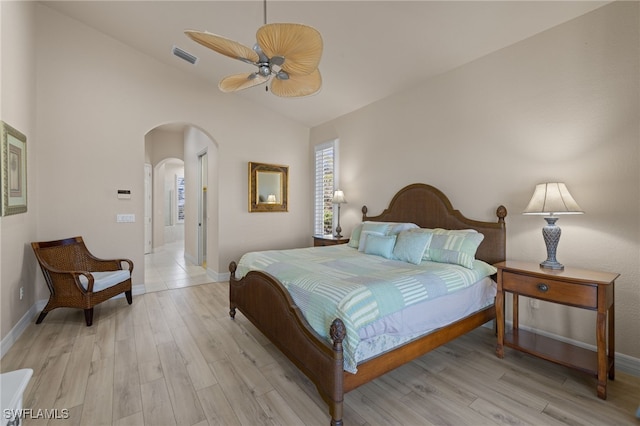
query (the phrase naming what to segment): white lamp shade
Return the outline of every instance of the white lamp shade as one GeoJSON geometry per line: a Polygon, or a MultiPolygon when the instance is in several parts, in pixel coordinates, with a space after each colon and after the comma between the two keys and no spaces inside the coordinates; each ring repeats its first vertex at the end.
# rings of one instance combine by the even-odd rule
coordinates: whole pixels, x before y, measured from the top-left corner
{"type": "Polygon", "coordinates": [[[536,185],[533,195],[529,203],[522,214],[556,215],[561,214],[580,214],[584,213],[580,207],[570,194],[564,183],[544,183],[536,185]]]}
{"type": "Polygon", "coordinates": [[[342,190],[336,190],[334,193],[334,195],[332,201],[333,204],[340,204],[347,203],[347,201],[342,190]]]}

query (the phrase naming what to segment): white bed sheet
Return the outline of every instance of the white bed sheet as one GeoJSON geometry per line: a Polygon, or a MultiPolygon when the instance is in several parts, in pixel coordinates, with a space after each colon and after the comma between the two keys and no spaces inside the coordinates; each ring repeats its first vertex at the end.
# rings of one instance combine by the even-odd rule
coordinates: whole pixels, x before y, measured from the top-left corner
{"type": "Polygon", "coordinates": [[[359,334],[361,340],[355,355],[357,362],[360,363],[381,354],[398,346],[456,321],[493,304],[495,300],[496,290],[496,284],[491,278],[487,277],[472,286],[449,295],[417,304],[409,307],[400,312],[388,316],[360,329],[359,334]]]}

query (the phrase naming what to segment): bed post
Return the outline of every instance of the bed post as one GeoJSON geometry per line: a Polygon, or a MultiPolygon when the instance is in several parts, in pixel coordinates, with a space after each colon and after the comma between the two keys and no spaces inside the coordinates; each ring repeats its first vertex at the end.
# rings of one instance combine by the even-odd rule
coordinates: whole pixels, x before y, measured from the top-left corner
{"type": "Polygon", "coordinates": [[[365,205],[364,205],[361,210],[362,214],[362,221],[365,221],[367,216],[368,210],[367,206],[365,205]]]}
{"type": "Polygon", "coordinates": [[[331,419],[331,426],[342,426],[344,390],[343,383],[344,376],[343,353],[342,343],[346,335],[346,327],[341,319],[335,318],[330,327],[330,336],[333,342],[333,348],[335,355],[335,367],[333,371],[334,378],[331,400],[329,404],[331,419]]]}
{"type": "MultiPolygon", "coordinates": [[[[229,264],[230,278],[230,283],[236,279],[235,274],[237,268],[237,264],[234,260],[229,264]]],[[[236,309],[236,307],[230,299],[230,307],[229,314],[232,319],[235,319],[236,309]]],[[[231,298],[231,290],[229,294],[231,298]]]]}
{"type": "Polygon", "coordinates": [[[505,217],[507,216],[507,210],[505,206],[501,205],[497,208],[496,213],[497,218],[498,216],[498,223],[504,225],[505,221],[505,217]]]}

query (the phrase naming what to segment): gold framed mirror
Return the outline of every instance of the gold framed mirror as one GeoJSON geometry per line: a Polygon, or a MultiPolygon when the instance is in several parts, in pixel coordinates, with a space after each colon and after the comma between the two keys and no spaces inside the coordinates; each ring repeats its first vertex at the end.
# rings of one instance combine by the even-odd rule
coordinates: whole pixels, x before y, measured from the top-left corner
{"type": "Polygon", "coordinates": [[[249,212],[288,212],[288,166],[277,165],[253,162],[248,162],[249,180],[249,212]]]}

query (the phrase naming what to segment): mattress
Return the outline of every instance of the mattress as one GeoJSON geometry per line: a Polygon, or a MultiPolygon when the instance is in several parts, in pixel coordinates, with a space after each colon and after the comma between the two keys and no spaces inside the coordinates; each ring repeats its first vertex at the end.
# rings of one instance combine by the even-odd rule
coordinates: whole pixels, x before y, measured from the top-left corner
{"type": "Polygon", "coordinates": [[[360,329],[359,331],[360,343],[355,354],[356,361],[359,364],[408,342],[468,316],[494,304],[496,292],[496,283],[490,278],[486,277],[472,286],[441,298],[427,301],[407,308],[360,329]]]}
{"type": "Polygon", "coordinates": [[[345,245],[287,250],[276,250],[247,253],[240,260],[236,274],[239,279],[252,269],[266,272],[277,278],[285,287],[311,327],[321,336],[330,341],[328,333],[332,321],[339,317],[344,323],[348,334],[343,342],[346,371],[356,372],[358,362],[372,355],[372,347],[379,351],[388,349],[388,342],[409,339],[459,318],[477,307],[476,302],[493,286],[485,278],[496,272],[494,267],[476,259],[473,269],[457,265],[424,261],[417,265],[364,253],[345,245]],[[443,304],[443,299],[461,292],[459,297],[443,304]],[[429,318],[424,312],[436,312],[435,317],[429,318]],[[370,348],[362,353],[358,352],[361,346],[370,348]],[[438,302],[433,305],[425,305],[428,301],[438,302]],[[455,309],[446,306],[455,305],[455,309]]]}

